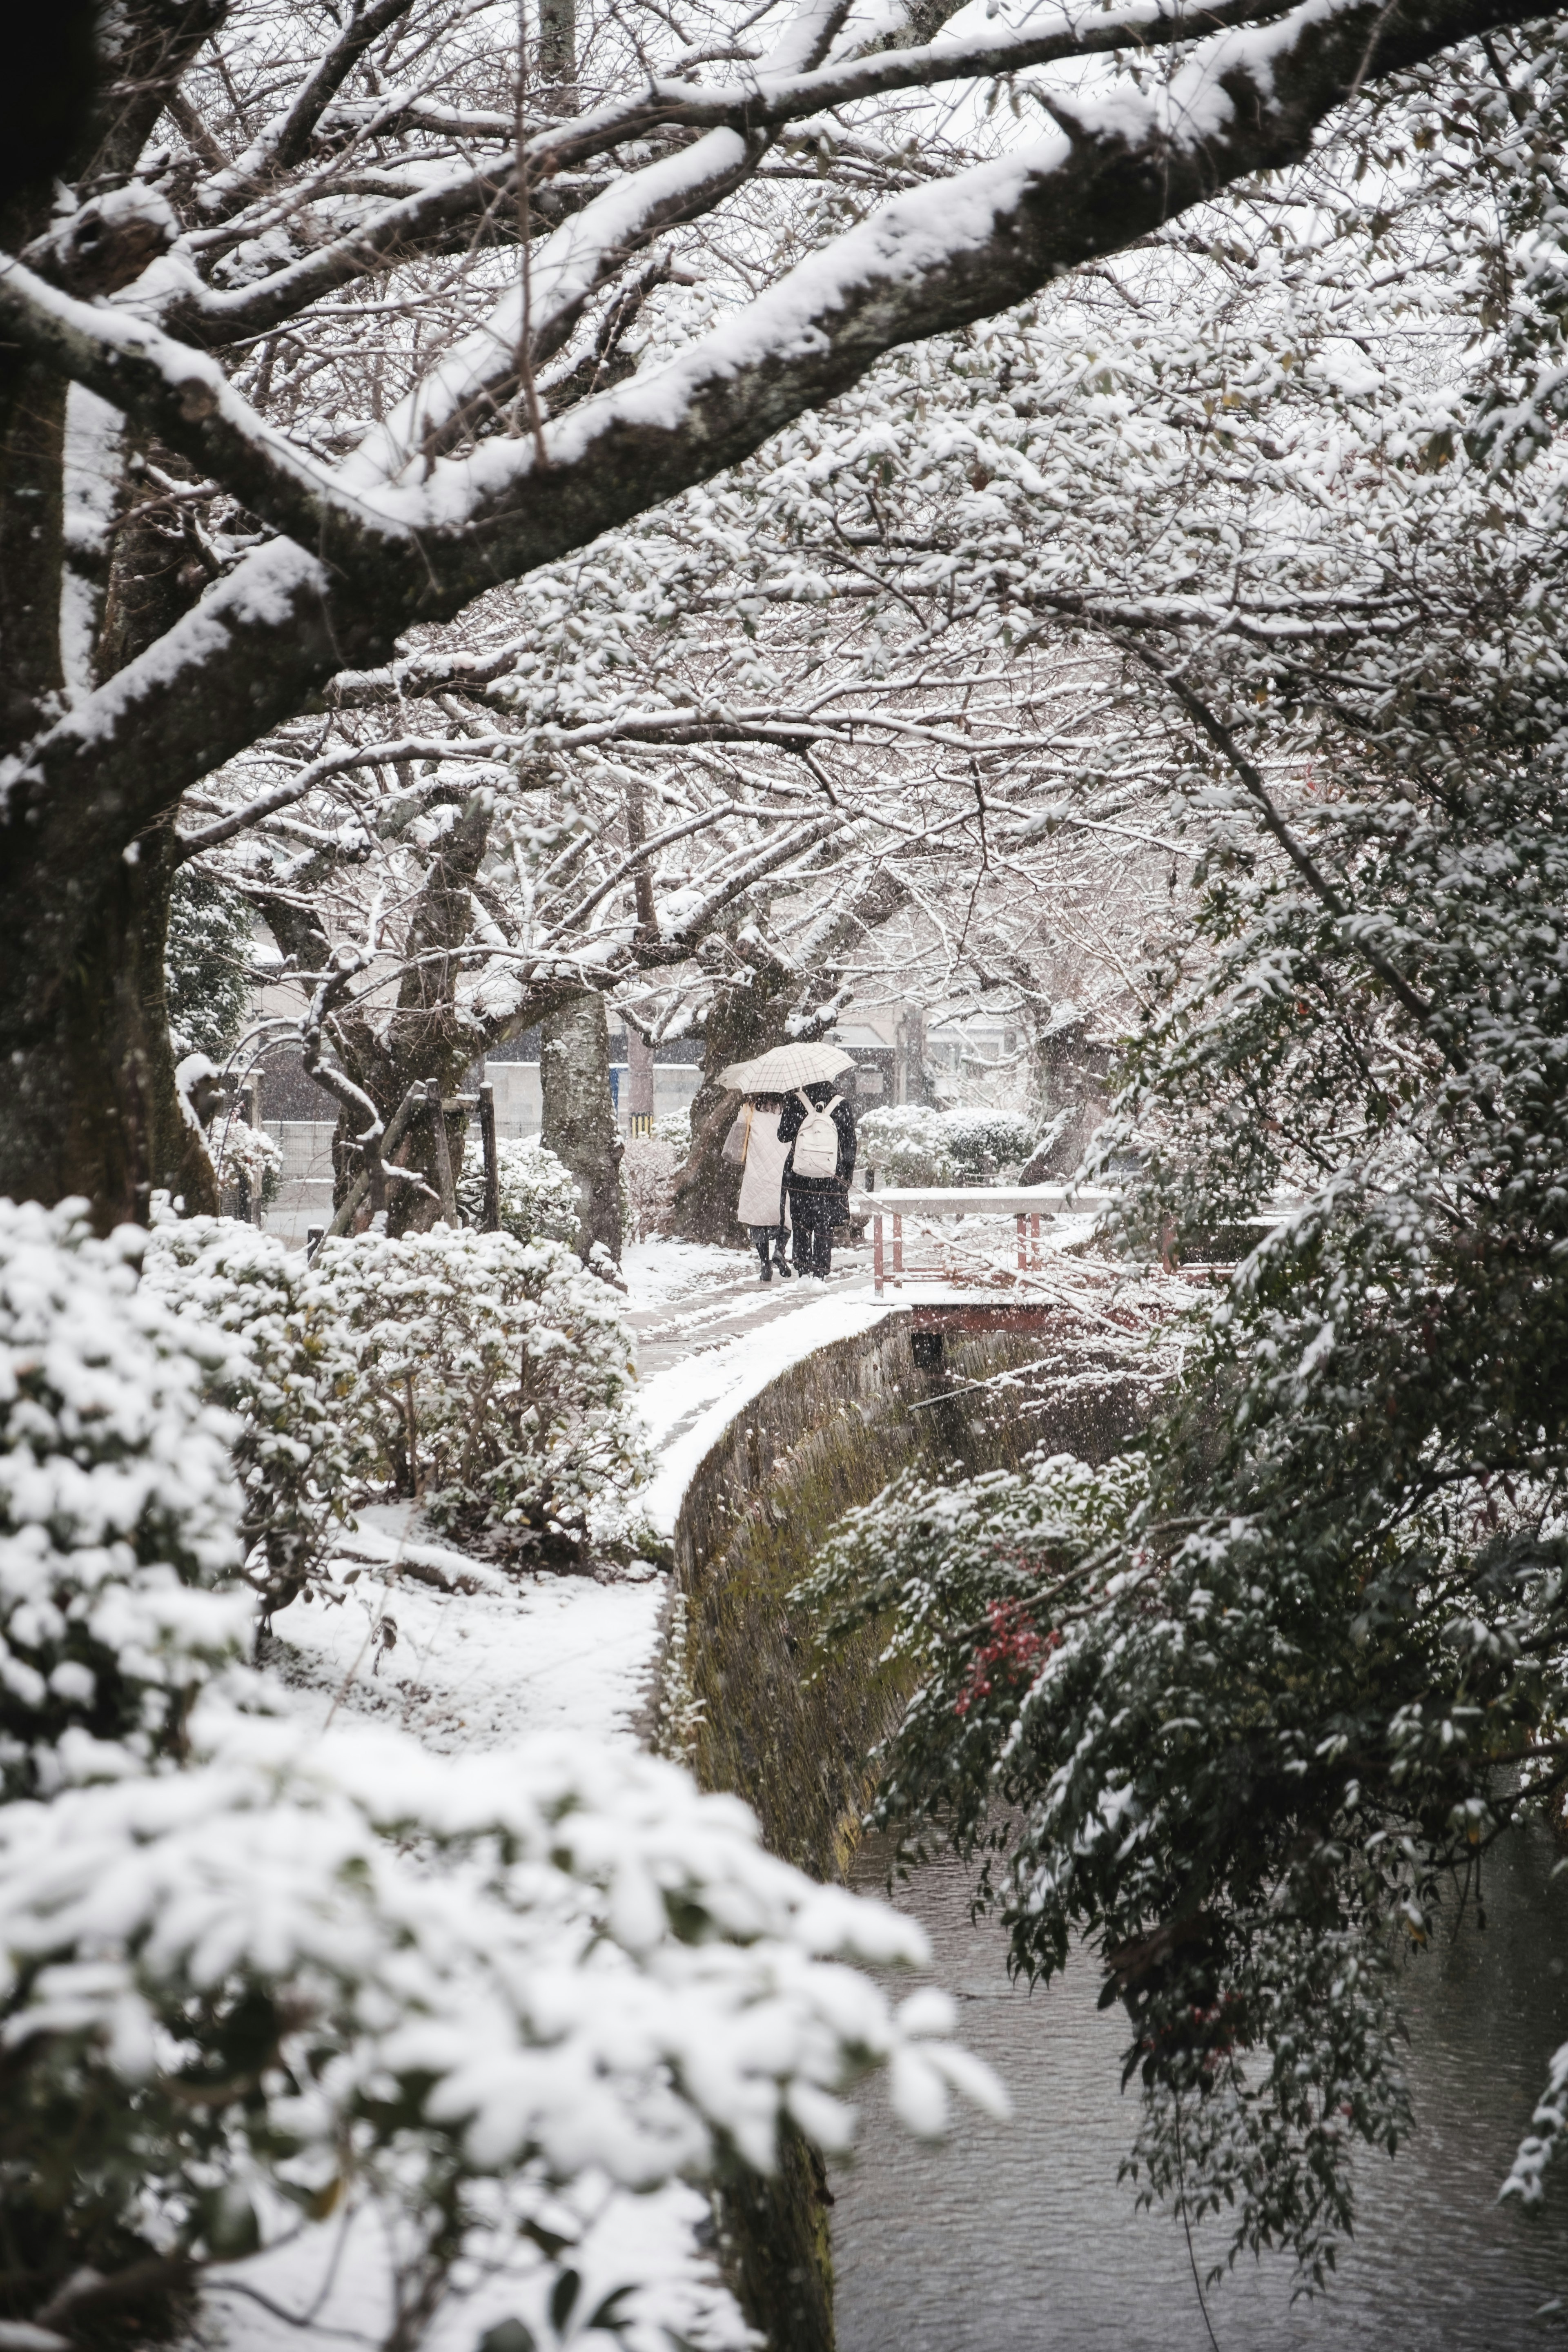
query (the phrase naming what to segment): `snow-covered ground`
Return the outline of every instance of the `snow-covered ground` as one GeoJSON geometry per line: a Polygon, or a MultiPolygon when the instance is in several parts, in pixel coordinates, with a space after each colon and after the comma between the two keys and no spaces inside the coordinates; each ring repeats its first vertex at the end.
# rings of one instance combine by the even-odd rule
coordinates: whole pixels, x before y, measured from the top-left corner
{"type": "MultiPolygon", "coordinates": [[[[324,1725],[339,1710],[390,1719],[435,1749],[505,1751],[537,1731],[573,1730],[611,1740],[633,1740],[658,1658],[668,1579],[648,1566],[604,1582],[590,1574],[510,1576],[436,1538],[409,1504],[367,1507],[331,1563],[334,1601],[294,1604],[276,1617],[274,1661],[300,1713],[324,1725]]],[[[590,2175],[577,2186],[562,2232],[575,2237],[579,2319],[629,2279],[643,2282],[627,2304],[626,2352],[668,2352],[671,2335],[705,2352],[737,2352],[755,2342],[721,2277],[710,2249],[711,2211],[701,2193],[679,2184],[638,2196],[590,2175]]],[[[209,2332],[236,2352],[330,2352],[382,2342],[391,2319],[388,2283],[398,2256],[384,2215],[369,2207],[339,2222],[317,2224],[208,2296],[209,2332]]],[[[540,2266],[517,2255],[471,2263],[423,2340],[429,2352],[472,2352],[488,2328],[521,2318],[542,2348],[554,2344],[540,2266]]],[[[587,2345],[615,2340],[590,2333],[587,2345]]]]}
{"type": "MultiPolygon", "coordinates": [[[[545,2303],[549,2276],[537,2263],[476,2259],[457,2274],[453,2292],[420,2336],[421,2352],[474,2352],[488,2331],[509,2320],[521,2320],[542,2352],[570,2342],[594,2352],[622,2343],[626,2352],[670,2352],[672,2337],[700,2352],[753,2352],[760,2340],[746,2326],[710,2253],[711,2212],[705,2196],[680,2183],[637,2196],[592,2176],[584,2176],[549,2223],[574,2241],[573,2261],[582,2282],[574,2314],[578,2327],[552,2328],[545,2303]],[[631,2280],[641,2283],[621,2309],[628,2325],[622,2338],[582,2327],[582,2321],[631,2280]]],[[[205,2302],[201,2343],[247,2352],[339,2352],[382,2344],[394,2317],[388,2284],[400,2251],[381,2211],[363,2206],[342,2221],[307,2226],[295,2240],[243,2266],[243,2278],[212,2286],[205,2302]]]]}
{"type": "Polygon", "coordinates": [[[623,1252],[622,1267],[630,1305],[635,1308],[656,1307],[709,1287],[731,1284],[744,1276],[755,1282],[755,1262],[748,1253],[665,1237],[628,1244],[623,1252]]]}
{"type": "Polygon", "coordinates": [[[586,1575],[509,1575],[437,1540],[419,1527],[413,1504],[362,1508],[358,1532],[342,1540],[331,1570],[336,1603],[296,1603],[275,1622],[300,1710],[321,1722],[340,1707],[394,1721],[437,1751],[501,1748],[536,1731],[566,1729],[631,1739],[656,1658],[666,1580],[649,1565],[609,1582],[586,1575]]]}

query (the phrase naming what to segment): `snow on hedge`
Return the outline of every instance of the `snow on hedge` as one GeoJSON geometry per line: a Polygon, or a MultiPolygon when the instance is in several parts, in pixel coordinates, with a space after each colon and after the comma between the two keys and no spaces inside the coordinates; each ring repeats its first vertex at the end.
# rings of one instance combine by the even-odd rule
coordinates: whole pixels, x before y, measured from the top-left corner
{"type": "MultiPolygon", "coordinates": [[[[580,1231],[578,1187],[571,1171],[539,1138],[499,1139],[497,1144],[500,1227],[520,1241],[548,1240],[576,1246],[580,1231]]],[[[483,1213],[484,1178],[482,1164],[467,1170],[458,1186],[459,1207],[477,1225],[483,1213]]]]}
{"type": "Polygon", "coordinates": [[[618,1297],[561,1242],[441,1227],[395,1242],[369,1234],[328,1245],[321,1262],[358,1354],[357,1399],[379,1476],[395,1492],[416,1496],[438,1526],[481,1521],[521,1539],[574,1544],[583,1540],[594,1504],[627,1495],[648,1473],[641,1426],[631,1402],[636,1360],[618,1297]]]}
{"type": "Polygon", "coordinates": [[[701,1795],[677,1766],[573,1738],[543,1740],[498,1758],[435,1759],[398,1733],[351,1727],[322,1738],[216,1703],[205,1711],[188,1768],[73,1790],[0,1811],[0,2028],[11,2056],[13,2137],[40,2164],[62,2106],[88,2120],[78,2161],[111,2155],[157,2194],[156,2245],[215,2258],[250,2252],[299,2219],[371,2192],[423,2238],[427,2270],[455,2212],[476,2227],[489,2215],[479,2184],[524,2173],[542,2193],[590,2168],[634,2189],[710,2170],[727,2149],[767,2170],[784,2115],[835,2148],[851,2135],[841,2091],[865,2067],[889,2065],[899,2111],[915,2130],[941,2129],[950,2086],[989,2099],[984,2073],[948,2043],[948,2003],[920,1993],[898,2010],[847,1958],[883,1964],[921,1958],[920,1932],[882,1908],[816,1885],[760,1850],[753,1820],[735,1801],[701,1795]]]}
{"type": "Polygon", "coordinates": [[[883,1185],[936,1185],[973,1183],[997,1175],[1004,1167],[1026,1160],[1034,1148],[1037,1129],[1031,1122],[994,1109],[938,1109],[922,1105],[904,1104],[874,1109],[860,1116],[857,1127],[859,1166],[874,1168],[883,1185]]]}
{"type": "Polygon", "coordinates": [[[156,1224],[145,1257],[144,1289],[182,1313],[195,1346],[202,1331],[216,1327],[231,1339],[218,1378],[218,1392],[239,1422],[234,1452],[244,1498],[241,1526],[248,1572],[269,1610],[285,1606],[320,1568],[335,1529],[348,1517],[355,1475],[369,1467],[371,1448],[358,1399],[359,1364],[336,1295],[322,1272],[268,1234],[237,1219],[170,1219],[156,1224]]]}
{"type": "Polygon", "coordinates": [[[414,1496],[438,1525],[486,1526],[515,1543],[578,1546],[596,1507],[622,1505],[648,1470],[641,1426],[632,1406],[633,1347],[617,1297],[560,1241],[447,1228],[396,1240],[372,1234],[324,1244],[311,1265],[274,1238],[229,1219],[159,1224],[148,1253],[148,1280],[170,1304],[234,1335],[220,1389],[242,1420],[237,1458],[247,1497],[245,1526],[252,1577],[272,1608],[284,1606],[312,1574],[352,1497],[414,1496]]]}
{"type": "Polygon", "coordinates": [[[212,1665],[238,1651],[252,1612],[244,1593],[213,1588],[237,1566],[237,1499],[228,1457],[236,1425],[205,1399],[232,1360],[223,1334],[183,1326],[136,1277],[142,1236],[126,1232],[102,1242],[88,1234],[79,1202],[52,1211],[0,1202],[0,1787],[8,1797],[52,1788],[70,1770],[136,1769],[176,1747],[187,1698],[212,1665]]]}
{"type": "MultiPolygon", "coordinates": [[[[206,1400],[225,1377],[242,1388],[257,1360],[199,1310],[202,1296],[232,1317],[233,1292],[252,1284],[271,1299],[278,1333],[309,1297],[303,1283],[289,1301],[260,1247],[247,1275],[237,1237],[211,1230],[159,1241],[156,1282],[136,1280],[146,1236],[94,1240],[71,1208],[0,1208],[0,1628],[9,1801],[0,1809],[0,2049],[7,2080],[0,2185],[8,2221],[30,2246],[37,2288],[16,2317],[55,2323],[134,2308],[136,2266],[164,2293],[195,2285],[208,2266],[243,2264],[331,2211],[349,2215],[368,2204],[396,2231],[397,2340],[416,2343],[450,2282],[470,2255],[494,2262],[502,2241],[564,2281],[561,2194],[592,2175],[637,2189],[702,2175],[733,2157],[763,2169],[773,2162],[782,2121],[840,2147],[852,2125],[842,2094],[858,2074],[888,2069],[897,2109],[915,2130],[939,2130],[952,2090],[997,2104],[986,2073],[949,2042],[946,2001],[923,1992],[899,2007],[848,1962],[919,1961],[924,1939],[910,1923],[837,1887],[825,1889],[761,1850],[753,1819],[734,1799],[703,1795],[677,1766],[577,1738],[544,1738],[502,1754],[441,1758],[400,1733],[346,1724],[317,1733],[279,1710],[268,1680],[239,1663],[257,1609],[238,1577],[240,1496],[227,1463],[236,1423],[206,1400]]],[[[487,1264],[518,1286],[560,1278],[504,1234],[344,1248],[331,1277],[390,1319],[487,1264]],[[414,1271],[399,1294],[383,1261],[401,1249],[414,1271]]],[[[580,1304],[614,1313],[604,1287],[578,1268],[580,1304]]],[[[65,2343],[47,2322],[28,2336],[36,2352],[65,2343]]]]}

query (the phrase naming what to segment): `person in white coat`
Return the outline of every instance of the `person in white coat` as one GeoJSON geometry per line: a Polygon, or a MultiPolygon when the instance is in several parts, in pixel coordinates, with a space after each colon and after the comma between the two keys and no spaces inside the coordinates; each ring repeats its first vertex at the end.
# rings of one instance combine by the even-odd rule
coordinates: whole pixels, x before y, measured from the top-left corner
{"type": "Polygon", "coordinates": [[[741,1163],[742,1173],[737,1219],[747,1227],[761,1261],[760,1279],[770,1283],[775,1269],[785,1279],[794,1272],[784,1254],[789,1213],[786,1186],[789,1146],[780,1140],[778,1131],[782,1097],[760,1094],[741,1110],[725,1141],[721,1155],[731,1162],[741,1163]]]}

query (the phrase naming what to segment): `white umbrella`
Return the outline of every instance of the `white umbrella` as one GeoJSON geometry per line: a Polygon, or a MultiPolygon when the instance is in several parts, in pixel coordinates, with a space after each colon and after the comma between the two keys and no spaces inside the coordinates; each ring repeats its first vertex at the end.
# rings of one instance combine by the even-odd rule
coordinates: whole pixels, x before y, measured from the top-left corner
{"type": "Polygon", "coordinates": [[[773,1049],[753,1059],[731,1066],[720,1073],[720,1083],[727,1088],[742,1093],[773,1093],[831,1079],[855,1066],[855,1057],[838,1045],[818,1043],[784,1045],[773,1049]]]}

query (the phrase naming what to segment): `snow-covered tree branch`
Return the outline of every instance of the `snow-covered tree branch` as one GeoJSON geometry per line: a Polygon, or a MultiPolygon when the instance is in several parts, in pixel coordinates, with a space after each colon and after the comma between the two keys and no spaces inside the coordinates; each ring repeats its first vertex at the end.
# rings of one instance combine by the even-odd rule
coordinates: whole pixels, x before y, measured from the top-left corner
{"type": "Polygon", "coordinates": [[[482,8],[367,8],[316,51],[286,16],[223,32],[209,63],[192,26],[149,1],[134,34],[160,61],[132,100],[111,96],[66,215],[23,205],[4,226],[17,261],[3,273],[16,429],[41,466],[46,513],[60,515],[68,441],[95,469],[161,467],[191,548],[192,587],[127,600],[145,530],[113,488],[104,510],[111,626],[67,685],[53,584],[15,610],[16,688],[5,740],[7,908],[28,938],[5,1031],[19,1092],[7,1180],[57,1190],[68,1180],[122,1204],[171,1162],[170,1087],[132,988],[90,1086],[116,1105],[103,1119],[51,1121],[45,1098],[68,1066],[61,1029],[86,934],[109,940],[156,918],[168,860],[150,854],[128,878],[122,851],[162,832],[181,795],[350,673],[385,665],[400,644],[746,458],[793,420],[844,394],[889,352],[998,312],[1149,236],[1230,185],[1297,163],[1346,100],[1522,12],[1489,4],[1051,14],[987,33],[887,41],[837,7],[777,12],[770,44],[731,56],[722,10],[684,44],[658,16],[610,11],[561,82],[580,110],[552,113],[482,8]],[[150,1113],[129,1118],[115,1074],[134,1064],[150,1113]],[[1005,89],[1017,112],[988,119],[975,100],[1005,89]],[[197,496],[223,517],[218,535],[197,520],[197,496]],[[952,129],[928,136],[936,90],[952,129]],[[160,110],[174,143],[152,144],[160,110]]]}

